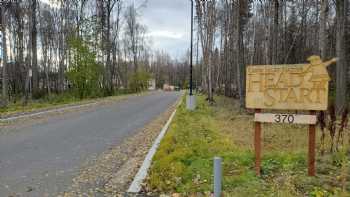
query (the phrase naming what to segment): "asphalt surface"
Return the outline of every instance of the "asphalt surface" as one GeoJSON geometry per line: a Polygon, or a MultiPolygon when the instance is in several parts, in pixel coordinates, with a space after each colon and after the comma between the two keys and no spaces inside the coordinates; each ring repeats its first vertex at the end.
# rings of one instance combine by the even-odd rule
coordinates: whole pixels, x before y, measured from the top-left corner
{"type": "Polygon", "coordinates": [[[65,118],[58,119],[53,116],[48,119],[48,121],[35,123],[29,126],[16,129],[12,132],[1,133],[0,127],[0,196],[18,195],[21,196],[54,196],[68,188],[71,184],[72,178],[77,175],[82,164],[97,155],[109,149],[108,147],[119,145],[128,137],[136,133],[138,130],[158,116],[172,105],[178,99],[181,94],[180,92],[157,92],[152,94],[143,96],[134,96],[127,99],[106,105],[97,106],[90,110],[67,112],[71,114],[65,118]]]}

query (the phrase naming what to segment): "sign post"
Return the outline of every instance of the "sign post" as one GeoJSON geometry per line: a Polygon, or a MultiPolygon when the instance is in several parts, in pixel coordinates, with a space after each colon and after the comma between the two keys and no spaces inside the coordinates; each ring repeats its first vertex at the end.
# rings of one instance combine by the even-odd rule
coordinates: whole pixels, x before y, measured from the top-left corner
{"type": "MultiPolygon", "coordinates": [[[[308,154],[308,175],[311,176],[315,176],[315,154],[316,148],[315,144],[316,140],[316,131],[315,124],[310,124],[309,127],[309,132],[308,149],[309,147],[308,154]]],[[[311,115],[315,115],[316,114],[314,110],[313,112],[311,109],[310,113],[311,115]]]]}
{"type": "MultiPolygon", "coordinates": [[[[261,167],[261,123],[256,121],[255,124],[254,144],[255,150],[255,167],[256,175],[259,176],[260,176],[261,169],[260,165],[261,167]]],[[[257,113],[259,113],[262,111],[259,109],[255,109],[256,114],[257,113]]]]}
{"type": "Polygon", "coordinates": [[[315,126],[316,122],[316,111],[326,110],[328,106],[328,85],[330,78],[327,69],[328,66],[336,62],[336,58],[329,61],[323,62],[319,56],[312,56],[308,58],[309,64],[273,65],[255,65],[247,66],[246,79],[246,107],[255,110],[255,132],[254,137],[255,159],[255,168],[257,176],[260,176],[261,162],[261,122],[274,123],[301,124],[309,124],[308,157],[308,176],[315,176],[315,156],[316,130],[315,126]],[[309,110],[311,115],[299,114],[285,114],[261,113],[261,109],[280,110],[309,110]]]}

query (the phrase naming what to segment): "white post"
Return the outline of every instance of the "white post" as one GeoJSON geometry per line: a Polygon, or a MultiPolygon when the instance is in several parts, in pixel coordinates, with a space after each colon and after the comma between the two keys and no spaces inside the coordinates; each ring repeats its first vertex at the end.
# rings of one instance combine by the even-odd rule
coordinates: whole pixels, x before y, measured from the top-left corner
{"type": "Polygon", "coordinates": [[[186,99],[186,108],[191,111],[195,109],[196,105],[196,99],[194,95],[188,95],[186,99]]]}

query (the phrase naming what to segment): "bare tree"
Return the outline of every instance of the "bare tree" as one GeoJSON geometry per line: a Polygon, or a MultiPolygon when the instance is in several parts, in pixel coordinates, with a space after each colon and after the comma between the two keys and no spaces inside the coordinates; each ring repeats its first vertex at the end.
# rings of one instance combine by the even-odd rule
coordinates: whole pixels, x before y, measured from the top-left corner
{"type": "Polygon", "coordinates": [[[1,7],[1,21],[2,39],[2,56],[3,54],[2,63],[2,101],[1,106],[6,106],[8,102],[8,98],[7,73],[7,36],[6,32],[7,24],[7,15],[6,11],[7,11],[5,4],[2,4],[1,7]]]}
{"type": "Polygon", "coordinates": [[[102,4],[103,14],[99,15],[102,17],[100,21],[104,20],[101,24],[102,29],[103,33],[102,42],[103,42],[102,47],[103,45],[104,54],[106,55],[105,74],[105,82],[106,82],[105,86],[108,92],[112,94],[113,88],[112,75],[111,54],[111,48],[112,48],[110,36],[111,34],[111,22],[110,24],[111,18],[111,13],[113,10],[114,6],[117,1],[115,0],[108,0],[104,3],[106,4],[105,6],[102,0],[102,4]]]}
{"type": "Polygon", "coordinates": [[[37,22],[36,18],[37,10],[37,0],[32,0],[31,9],[31,51],[32,55],[31,57],[32,63],[31,61],[33,76],[33,91],[35,94],[38,90],[39,86],[39,74],[37,62],[37,22]]]}
{"type": "Polygon", "coordinates": [[[336,110],[337,114],[341,114],[345,109],[346,108],[347,96],[347,92],[346,88],[347,82],[346,83],[347,75],[346,77],[347,69],[346,53],[345,42],[345,31],[346,17],[348,6],[348,1],[344,0],[337,0],[336,3],[336,33],[337,31],[336,38],[336,51],[337,57],[340,59],[337,61],[336,74],[336,110]]]}
{"type": "Polygon", "coordinates": [[[243,34],[245,30],[245,26],[249,17],[250,3],[252,2],[243,0],[239,0],[238,2],[237,9],[237,15],[238,13],[237,22],[237,46],[238,46],[236,59],[237,57],[237,78],[238,90],[240,102],[240,104],[242,108],[244,107],[245,99],[245,56],[244,39],[243,34]]]}
{"type": "Polygon", "coordinates": [[[76,12],[75,20],[76,20],[77,35],[79,36],[83,35],[82,34],[81,30],[82,32],[81,26],[83,22],[84,18],[84,9],[88,0],[74,0],[73,2],[77,11],[76,12]]]}
{"type": "Polygon", "coordinates": [[[328,5],[328,0],[321,0],[321,5],[320,22],[319,41],[319,49],[321,57],[322,58],[326,58],[327,42],[327,25],[329,8],[328,5]]]}
{"type": "Polygon", "coordinates": [[[131,4],[127,9],[125,13],[125,19],[126,23],[125,32],[125,36],[127,37],[128,43],[128,47],[132,54],[134,70],[135,74],[136,73],[138,69],[138,62],[139,46],[141,42],[142,34],[144,31],[144,27],[140,24],[138,23],[137,18],[137,14],[138,14],[134,4],[131,4]]]}
{"type": "Polygon", "coordinates": [[[214,42],[214,35],[216,31],[217,14],[216,5],[216,1],[214,0],[209,2],[205,1],[196,0],[196,9],[198,24],[199,29],[198,29],[200,37],[202,47],[203,61],[204,66],[207,70],[206,75],[207,85],[206,83],[207,88],[208,100],[211,104],[214,100],[213,95],[212,62],[214,42]]]}
{"type": "Polygon", "coordinates": [[[278,45],[279,37],[279,15],[280,5],[279,0],[274,0],[273,3],[273,15],[274,13],[273,20],[273,24],[272,41],[272,48],[273,46],[272,52],[273,50],[272,57],[272,64],[277,64],[278,62],[278,53],[279,49],[278,45]]]}
{"type": "Polygon", "coordinates": [[[44,87],[46,87],[47,94],[50,95],[51,93],[51,88],[49,75],[50,71],[50,64],[51,54],[54,37],[54,21],[53,17],[49,11],[45,10],[41,12],[40,25],[40,32],[41,42],[42,54],[43,60],[42,58],[42,63],[44,70],[45,78],[44,83],[44,87]]]}

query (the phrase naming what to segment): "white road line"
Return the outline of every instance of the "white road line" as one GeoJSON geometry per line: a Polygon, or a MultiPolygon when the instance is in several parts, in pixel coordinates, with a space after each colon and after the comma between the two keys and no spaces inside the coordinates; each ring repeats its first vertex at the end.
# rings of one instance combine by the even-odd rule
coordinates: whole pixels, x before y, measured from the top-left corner
{"type": "Polygon", "coordinates": [[[176,112],[176,108],[173,113],[171,115],[165,126],[162,129],[148,153],[141,167],[134,178],[134,179],[130,186],[128,190],[129,193],[138,193],[141,189],[141,185],[143,181],[146,177],[150,166],[152,161],[152,159],[158,148],[160,143],[166,132],[176,112]]]}
{"type": "Polygon", "coordinates": [[[22,118],[24,118],[36,116],[48,113],[56,112],[60,112],[65,110],[79,108],[83,107],[90,106],[97,104],[97,102],[93,102],[95,103],[81,104],[83,105],[69,106],[57,109],[48,110],[35,113],[27,114],[20,115],[6,118],[0,118],[0,122],[11,121],[22,118]]]}
{"type": "Polygon", "coordinates": [[[141,185],[146,177],[152,161],[152,159],[156,152],[159,146],[161,141],[168,129],[176,113],[176,109],[181,103],[183,95],[182,94],[179,101],[176,105],[176,107],[174,111],[171,115],[167,122],[164,126],[150,149],[143,162],[142,165],[135,176],[127,192],[132,193],[136,193],[140,192],[141,188],[141,185]]]}

